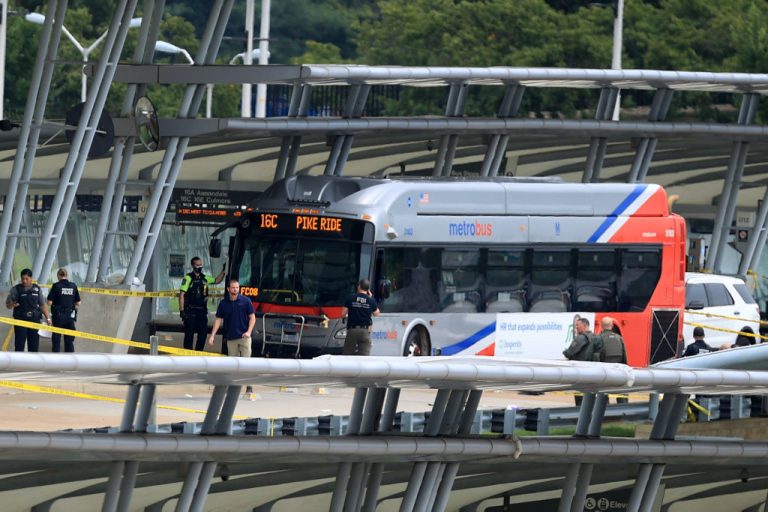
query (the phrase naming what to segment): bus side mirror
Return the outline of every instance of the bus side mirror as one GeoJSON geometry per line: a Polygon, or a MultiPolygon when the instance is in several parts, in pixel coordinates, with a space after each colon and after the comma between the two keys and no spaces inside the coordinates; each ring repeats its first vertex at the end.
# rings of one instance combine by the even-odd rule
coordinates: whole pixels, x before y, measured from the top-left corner
{"type": "Polygon", "coordinates": [[[222,244],[220,239],[215,238],[210,241],[209,246],[209,256],[212,258],[219,258],[221,255],[222,244]]]}
{"type": "Polygon", "coordinates": [[[693,301],[687,305],[687,309],[695,310],[704,308],[704,304],[700,301],[693,301]]]}
{"type": "Polygon", "coordinates": [[[392,284],[390,280],[384,279],[379,281],[379,292],[378,296],[383,299],[389,298],[391,291],[392,284]]]}

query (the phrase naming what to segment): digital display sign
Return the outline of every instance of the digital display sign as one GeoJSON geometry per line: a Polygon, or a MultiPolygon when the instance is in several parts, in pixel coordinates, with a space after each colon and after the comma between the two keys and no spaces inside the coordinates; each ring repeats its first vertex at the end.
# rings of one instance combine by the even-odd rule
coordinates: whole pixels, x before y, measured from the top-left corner
{"type": "Polygon", "coordinates": [[[258,212],[251,217],[252,227],[258,234],[263,235],[271,233],[285,235],[291,235],[317,237],[344,238],[354,240],[363,240],[366,225],[370,225],[368,238],[372,239],[372,225],[362,220],[343,218],[332,216],[258,212]]]}
{"type": "Polygon", "coordinates": [[[330,232],[342,232],[343,219],[332,217],[320,217],[304,215],[294,215],[292,219],[277,214],[259,213],[259,227],[262,229],[272,229],[279,230],[279,222],[293,222],[295,231],[330,232]]]}
{"type": "Polygon", "coordinates": [[[221,224],[238,220],[243,216],[247,209],[245,205],[256,197],[259,193],[222,190],[211,190],[187,188],[173,190],[172,201],[175,206],[176,214],[176,222],[181,223],[200,223],[221,224]]]}

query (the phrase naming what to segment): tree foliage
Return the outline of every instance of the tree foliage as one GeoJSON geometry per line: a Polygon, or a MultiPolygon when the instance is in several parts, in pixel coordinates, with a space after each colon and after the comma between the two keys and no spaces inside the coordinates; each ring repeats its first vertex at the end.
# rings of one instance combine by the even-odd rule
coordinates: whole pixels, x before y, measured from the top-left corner
{"type": "MultiPolygon", "coordinates": [[[[616,0],[283,0],[272,2],[270,43],[271,63],[360,63],[379,65],[561,67],[610,68],[616,0]]],[[[768,67],[768,8],[764,0],[624,0],[623,68],[747,72],[764,72],[768,67]]],[[[6,107],[9,117],[21,117],[34,63],[40,28],[12,15],[8,24],[6,107]]],[[[195,53],[213,4],[212,0],[168,0],[160,38],[195,53]]],[[[68,40],[62,39],[46,116],[59,118],[79,100],[81,55],[68,40]]],[[[574,89],[531,89],[524,95],[523,114],[591,115],[598,93],[574,89]]],[[[65,25],[85,47],[97,39],[108,27],[114,4],[103,0],[70,0],[65,25]]],[[[408,89],[397,101],[388,101],[387,112],[407,114],[443,114],[446,89],[408,89]]],[[[738,103],[740,96],[675,93],[672,116],[695,109],[705,118],[726,119],[734,114],[718,107],[718,103],[738,103]]],[[[244,48],[245,1],[236,1],[217,62],[226,63],[244,48]]],[[[492,116],[503,91],[486,88],[471,88],[466,113],[492,116]]],[[[216,86],[214,90],[214,116],[237,115],[241,92],[239,86],[216,86]]],[[[153,87],[149,91],[162,115],[175,115],[184,87],[153,87]]],[[[652,100],[649,93],[634,91],[622,94],[624,106],[647,105],[652,100]]],[[[10,8],[42,12],[47,2],[40,0],[15,0],[10,8]]],[[[124,86],[114,83],[108,106],[112,113],[120,110],[124,86]]],[[[137,31],[131,30],[122,59],[129,60],[135,47],[137,31]]],[[[157,62],[185,62],[178,56],[156,54],[157,62]]],[[[258,38],[260,2],[255,2],[255,34],[258,38]]],[[[92,61],[99,58],[99,48],[91,56],[92,61]]]]}

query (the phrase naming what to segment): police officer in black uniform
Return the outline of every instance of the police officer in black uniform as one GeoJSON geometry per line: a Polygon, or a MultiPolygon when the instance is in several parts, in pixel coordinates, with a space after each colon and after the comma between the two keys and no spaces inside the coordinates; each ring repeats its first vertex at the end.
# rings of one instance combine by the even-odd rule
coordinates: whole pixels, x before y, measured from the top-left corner
{"type": "Polygon", "coordinates": [[[357,286],[356,292],[348,297],[342,309],[342,316],[347,316],[347,332],[343,351],[343,355],[369,355],[371,348],[371,339],[370,332],[372,324],[372,316],[379,316],[378,304],[370,291],[370,281],[366,279],[361,279],[357,286]]]}
{"type": "MultiPolygon", "coordinates": [[[[44,317],[50,326],[51,321],[43,292],[38,285],[33,283],[31,269],[26,268],[21,271],[21,283],[11,288],[6,303],[7,308],[12,310],[14,319],[37,323],[44,317]]],[[[38,329],[19,326],[14,326],[14,335],[15,351],[23,352],[26,346],[29,352],[39,352],[39,336],[38,329]]]]}
{"type": "MultiPolygon", "coordinates": [[[[74,330],[77,313],[81,301],[78,289],[76,284],[68,280],[68,271],[64,268],[59,268],[57,272],[58,282],[53,285],[48,296],[48,303],[51,308],[53,322],[53,326],[74,330]]],[[[64,335],[65,352],[74,352],[74,336],[70,335],[64,335]]],[[[61,334],[52,333],[52,352],[60,352],[61,334]]]]}
{"type": "Polygon", "coordinates": [[[692,344],[688,345],[682,357],[687,357],[716,351],[719,349],[709,346],[705,341],[705,335],[704,330],[701,326],[696,326],[693,331],[694,342],[692,344]]]}
{"type": "Polygon", "coordinates": [[[184,326],[184,348],[191,350],[193,346],[194,337],[197,332],[197,340],[193,349],[199,351],[204,351],[208,322],[207,299],[209,285],[221,283],[225,275],[225,268],[214,278],[206,275],[202,272],[203,263],[201,257],[194,257],[191,261],[193,271],[184,276],[180,289],[179,298],[180,315],[184,326]]]}

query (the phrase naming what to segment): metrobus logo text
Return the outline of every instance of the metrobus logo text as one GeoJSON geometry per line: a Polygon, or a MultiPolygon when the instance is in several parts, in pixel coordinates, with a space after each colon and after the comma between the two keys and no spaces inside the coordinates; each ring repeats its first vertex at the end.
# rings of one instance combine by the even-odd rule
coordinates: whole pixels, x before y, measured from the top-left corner
{"type": "Polygon", "coordinates": [[[492,236],[492,223],[483,224],[476,220],[473,222],[469,222],[449,223],[449,236],[463,236],[486,237],[492,236]]]}

